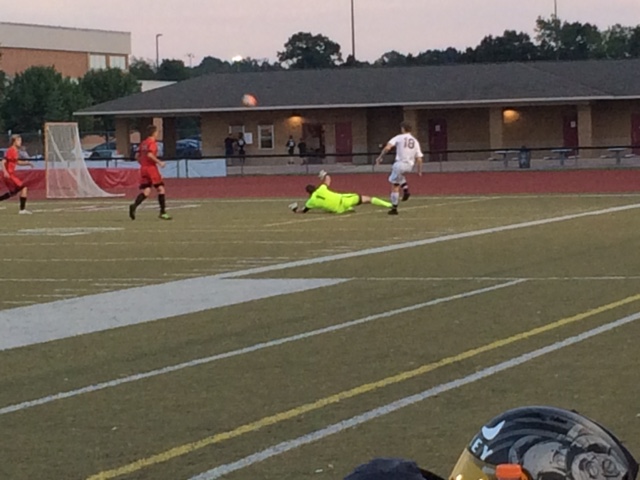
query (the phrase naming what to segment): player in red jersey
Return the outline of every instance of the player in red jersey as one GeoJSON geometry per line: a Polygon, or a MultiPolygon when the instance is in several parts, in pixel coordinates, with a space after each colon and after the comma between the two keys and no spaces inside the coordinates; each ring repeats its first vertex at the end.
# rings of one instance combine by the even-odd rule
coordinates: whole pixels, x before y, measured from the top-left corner
{"type": "Polygon", "coordinates": [[[140,144],[137,157],[140,164],[140,188],[142,191],[136,198],[134,202],[129,208],[129,215],[132,220],[135,220],[136,209],[143,201],[147,199],[151,192],[151,186],[157,190],[160,209],[159,219],[168,220],[172,219],[166,212],[166,206],[164,182],[158,168],[159,167],[163,168],[166,164],[158,158],[158,147],[157,143],[158,131],[156,126],[152,125],[147,128],[147,138],[140,144]]]}
{"type": "Polygon", "coordinates": [[[7,150],[2,161],[2,176],[8,191],[0,196],[0,201],[5,200],[19,193],[20,205],[19,214],[32,214],[26,209],[27,197],[27,188],[21,180],[15,173],[17,165],[33,167],[33,164],[29,161],[21,160],[19,154],[19,150],[22,144],[22,138],[18,135],[11,136],[11,146],[7,150]]]}

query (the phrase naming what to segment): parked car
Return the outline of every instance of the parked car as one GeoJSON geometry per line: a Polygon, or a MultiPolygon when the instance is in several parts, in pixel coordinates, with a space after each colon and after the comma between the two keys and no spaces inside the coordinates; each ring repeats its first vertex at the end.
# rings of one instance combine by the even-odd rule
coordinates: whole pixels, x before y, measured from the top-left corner
{"type": "MultiPolygon", "coordinates": [[[[23,149],[19,151],[19,158],[22,160],[29,160],[36,161],[43,160],[43,156],[38,154],[39,155],[32,155],[34,156],[29,155],[27,151],[23,149]]],[[[9,149],[7,148],[0,148],[0,159],[4,158],[7,150],[9,149]]]]}
{"type": "MultiPolygon", "coordinates": [[[[201,142],[194,139],[181,139],[176,142],[176,158],[180,159],[189,158],[202,158],[201,147],[201,142]]],[[[136,143],[131,145],[131,158],[135,160],[139,145],[136,143]]],[[[164,147],[163,142],[159,141],[158,144],[158,157],[164,157],[164,147]]]]}
{"type": "Polygon", "coordinates": [[[116,145],[116,141],[109,141],[98,145],[89,150],[84,152],[85,158],[93,160],[105,160],[125,157],[117,151],[116,145]]]}

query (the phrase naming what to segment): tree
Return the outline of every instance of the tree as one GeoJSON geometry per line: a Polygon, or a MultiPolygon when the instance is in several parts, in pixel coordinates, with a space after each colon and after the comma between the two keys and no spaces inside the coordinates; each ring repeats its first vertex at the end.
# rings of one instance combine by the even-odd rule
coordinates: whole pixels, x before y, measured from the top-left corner
{"type": "Polygon", "coordinates": [[[537,60],[540,56],[538,49],[528,34],[511,30],[506,30],[502,36],[486,36],[475,49],[467,52],[467,57],[472,56],[468,60],[476,63],[519,62],[537,60]]]}
{"type": "Polygon", "coordinates": [[[71,121],[73,112],[85,107],[89,104],[88,98],[77,83],[68,78],[64,78],[52,67],[32,67],[17,75],[7,89],[4,101],[0,109],[0,114],[4,122],[4,128],[16,131],[36,131],[42,128],[44,123],[54,121],[71,121]]]}
{"type": "MultiPolygon", "coordinates": [[[[90,106],[91,106],[140,92],[140,85],[138,79],[128,72],[125,72],[119,69],[108,69],[104,70],[95,70],[87,72],[80,81],[79,85],[88,100],[90,106]]],[[[109,131],[114,129],[114,124],[113,119],[106,117],[101,117],[97,122],[93,122],[92,129],[99,128],[105,131],[109,131]]]]}
{"type": "Polygon", "coordinates": [[[289,38],[284,47],[284,51],[278,53],[278,59],[282,66],[287,66],[292,69],[309,69],[332,68],[338,66],[342,61],[341,48],[339,44],[320,34],[314,35],[304,32],[298,32],[289,38]]]}
{"type": "Polygon", "coordinates": [[[166,81],[182,81],[191,77],[191,72],[189,68],[185,66],[184,62],[182,60],[170,59],[164,59],[162,62],[156,73],[156,79],[166,81]]]}
{"type": "Polygon", "coordinates": [[[602,35],[603,43],[603,48],[606,58],[615,59],[636,58],[640,57],[640,26],[636,27],[627,27],[617,24],[604,31],[602,35]]]}
{"type": "Polygon", "coordinates": [[[192,73],[193,76],[197,76],[214,73],[229,73],[232,69],[231,63],[212,56],[208,56],[203,58],[201,62],[198,66],[193,68],[192,73]]]}
{"type": "Polygon", "coordinates": [[[407,66],[408,64],[407,56],[394,50],[385,53],[373,63],[377,66],[392,67],[407,66]]]}
{"type": "Polygon", "coordinates": [[[540,50],[544,58],[563,60],[582,60],[596,58],[601,58],[606,54],[603,45],[603,37],[597,26],[588,23],[572,22],[574,23],[563,22],[555,16],[550,19],[539,17],[536,23],[536,38],[540,45],[540,50]]]}
{"type": "Polygon", "coordinates": [[[453,47],[450,47],[444,50],[428,50],[419,54],[416,58],[420,65],[447,65],[459,63],[464,63],[464,58],[462,53],[453,47]]]}
{"type": "Polygon", "coordinates": [[[139,58],[133,58],[130,64],[129,68],[129,72],[136,78],[141,81],[144,80],[156,80],[156,73],[152,65],[149,61],[139,58]]]}

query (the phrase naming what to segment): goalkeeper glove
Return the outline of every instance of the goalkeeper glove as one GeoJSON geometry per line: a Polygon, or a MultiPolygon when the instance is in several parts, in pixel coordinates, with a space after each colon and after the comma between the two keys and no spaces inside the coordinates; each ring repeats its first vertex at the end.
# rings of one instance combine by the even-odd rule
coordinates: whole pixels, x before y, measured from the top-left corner
{"type": "Polygon", "coordinates": [[[327,176],[327,172],[325,170],[321,170],[318,175],[318,176],[322,181],[327,176]]]}

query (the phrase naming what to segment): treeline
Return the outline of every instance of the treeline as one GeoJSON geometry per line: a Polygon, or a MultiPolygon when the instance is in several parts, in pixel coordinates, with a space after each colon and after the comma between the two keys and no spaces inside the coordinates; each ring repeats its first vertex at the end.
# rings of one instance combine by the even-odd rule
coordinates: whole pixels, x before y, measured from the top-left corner
{"type": "Polygon", "coordinates": [[[603,30],[591,23],[569,22],[552,17],[537,19],[533,38],[528,33],[508,30],[499,36],[486,35],[477,46],[461,50],[455,48],[431,49],[415,54],[389,51],[373,62],[363,62],[343,54],[341,46],[324,35],[299,32],[290,37],[282,51],[277,53],[277,61],[271,62],[267,59],[246,58],[236,62],[208,56],[197,66],[189,67],[182,60],[174,59],[164,60],[156,69],[150,61],[134,58],[130,71],[138,78],[146,80],[158,80],[177,81],[212,73],[252,72],[288,69],[307,69],[353,67],[386,67],[534,61],[557,60],[617,59],[640,58],[640,26],[631,27],[615,25],[603,30]]]}
{"type": "MultiPolygon", "coordinates": [[[[427,50],[417,54],[406,54],[394,51],[388,52],[372,63],[358,61],[350,56],[344,58],[341,46],[324,35],[300,32],[291,36],[277,55],[277,62],[248,58],[234,62],[208,56],[197,66],[189,67],[180,59],[165,59],[158,67],[143,59],[133,59],[128,73],[115,69],[88,72],[79,82],[66,78],[52,68],[32,67],[10,81],[0,70],[0,131],[37,132],[46,121],[70,121],[75,111],[140,91],[139,80],[180,81],[206,74],[221,73],[271,71],[286,69],[297,69],[386,67],[556,60],[619,59],[640,58],[640,26],[626,27],[618,24],[603,30],[590,23],[568,22],[554,17],[537,19],[534,38],[526,33],[509,30],[498,36],[487,36],[475,47],[462,50],[451,48],[440,50],[427,50]]],[[[81,119],[81,130],[107,131],[113,129],[112,118],[90,119],[81,119]]]]}

